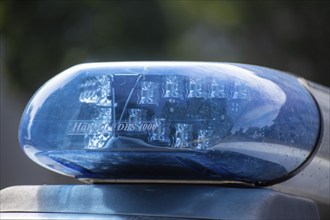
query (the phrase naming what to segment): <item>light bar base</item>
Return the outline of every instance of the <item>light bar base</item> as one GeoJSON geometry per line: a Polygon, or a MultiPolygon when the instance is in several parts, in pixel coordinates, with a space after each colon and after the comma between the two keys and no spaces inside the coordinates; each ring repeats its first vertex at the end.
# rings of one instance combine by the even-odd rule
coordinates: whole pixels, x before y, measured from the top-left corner
{"type": "Polygon", "coordinates": [[[77,216],[81,219],[86,219],[94,215],[106,219],[131,219],[134,215],[135,219],[175,218],[179,219],[192,218],[221,219],[320,219],[317,207],[313,201],[280,193],[264,188],[232,188],[210,185],[143,184],[111,184],[107,185],[54,185],[32,186],[15,186],[1,190],[1,217],[20,219],[19,216],[41,219],[71,215],[77,216]]]}

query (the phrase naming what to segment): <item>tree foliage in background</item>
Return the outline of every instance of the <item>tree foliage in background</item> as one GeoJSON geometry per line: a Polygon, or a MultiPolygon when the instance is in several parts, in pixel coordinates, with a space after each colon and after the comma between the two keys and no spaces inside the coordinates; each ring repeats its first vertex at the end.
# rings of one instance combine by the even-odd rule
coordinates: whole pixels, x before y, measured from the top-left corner
{"type": "Polygon", "coordinates": [[[23,91],[31,93],[49,78],[63,70],[78,63],[90,62],[138,60],[188,60],[240,62],[266,66],[293,72],[307,78],[329,86],[330,82],[329,73],[330,69],[329,28],[330,5],[328,1],[177,1],[15,1],[3,0],[0,5],[0,20],[5,70],[14,85],[23,91]]]}

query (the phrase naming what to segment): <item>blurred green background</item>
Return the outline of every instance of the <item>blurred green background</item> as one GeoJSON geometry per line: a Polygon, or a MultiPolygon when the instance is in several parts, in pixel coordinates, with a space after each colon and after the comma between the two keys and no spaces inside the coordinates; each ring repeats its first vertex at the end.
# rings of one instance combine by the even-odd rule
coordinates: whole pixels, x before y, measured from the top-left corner
{"type": "Polygon", "coordinates": [[[19,119],[28,100],[35,90],[51,77],[65,69],[79,63],[90,62],[141,60],[172,60],[240,62],[265,66],[287,71],[328,86],[330,85],[330,46],[329,25],[330,5],[329,1],[179,1],[77,1],[71,0],[29,1],[0,0],[1,90],[1,188],[11,185],[24,184],[65,183],[74,183],[75,181],[50,172],[34,164],[20,151],[17,139],[19,119]]]}

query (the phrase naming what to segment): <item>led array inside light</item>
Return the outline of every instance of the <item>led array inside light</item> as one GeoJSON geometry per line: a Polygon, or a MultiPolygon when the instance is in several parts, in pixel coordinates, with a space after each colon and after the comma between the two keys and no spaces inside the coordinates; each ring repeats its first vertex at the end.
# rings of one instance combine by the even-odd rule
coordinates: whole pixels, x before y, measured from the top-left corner
{"type": "Polygon", "coordinates": [[[221,121],[226,121],[230,123],[231,117],[239,112],[240,107],[240,103],[249,97],[247,88],[239,82],[233,82],[231,87],[227,84],[218,79],[196,77],[196,78],[177,75],[169,75],[153,77],[150,79],[146,76],[127,75],[126,77],[132,77],[137,81],[130,85],[126,85],[125,92],[129,95],[120,98],[127,99],[125,105],[131,106],[123,108],[120,117],[113,116],[112,112],[118,112],[116,108],[116,104],[111,101],[118,99],[116,90],[114,90],[115,95],[111,94],[116,83],[116,73],[110,77],[105,75],[85,79],[81,84],[81,93],[79,98],[81,102],[88,104],[96,104],[98,114],[92,119],[104,124],[110,123],[113,127],[114,132],[108,132],[104,133],[100,131],[92,135],[87,135],[88,141],[88,145],[85,149],[102,149],[117,130],[120,136],[138,137],[143,139],[150,144],[157,146],[163,146],[177,148],[186,148],[202,150],[209,149],[216,140],[220,140],[224,133],[228,131],[216,132],[217,127],[221,121]],[[218,115],[212,115],[211,111],[222,112],[219,120],[218,115]],[[189,121],[184,120],[183,118],[189,118],[189,121]],[[130,90],[133,95],[128,93],[130,90]],[[112,124],[115,122],[119,124],[112,124]]]}

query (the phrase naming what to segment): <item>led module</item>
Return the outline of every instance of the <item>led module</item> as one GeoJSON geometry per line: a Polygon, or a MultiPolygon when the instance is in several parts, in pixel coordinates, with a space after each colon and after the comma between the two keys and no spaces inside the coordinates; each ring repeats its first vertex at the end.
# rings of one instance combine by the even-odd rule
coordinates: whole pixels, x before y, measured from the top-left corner
{"type": "Polygon", "coordinates": [[[186,62],[116,62],[114,63],[94,63],[77,65],[57,75],[38,90],[27,106],[21,120],[19,136],[21,147],[32,160],[48,169],[86,181],[95,182],[129,181],[154,182],[188,182],[266,184],[279,181],[287,178],[304,164],[315,149],[320,129],[320,115],[314,100],[297,77],[275,70],[251,65],[226,63],[186,62]]]}

